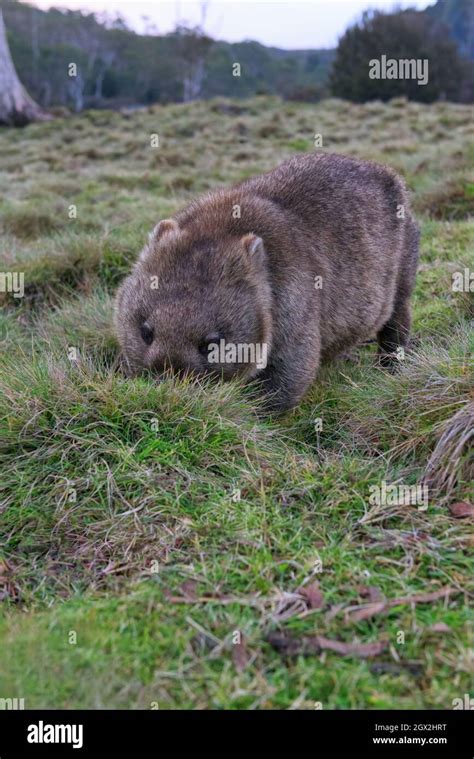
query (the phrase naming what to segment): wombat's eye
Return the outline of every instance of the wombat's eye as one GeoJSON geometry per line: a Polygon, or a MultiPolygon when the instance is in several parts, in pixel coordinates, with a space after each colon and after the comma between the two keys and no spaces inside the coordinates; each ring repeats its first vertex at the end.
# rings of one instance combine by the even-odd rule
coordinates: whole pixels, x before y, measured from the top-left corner
{"type": "Polygon", "coordinates": [[[141,325],[140,329],[140,333],[143,340],[149,346],[153,341],[154,337],[154,333],[152,328],[145,322],[141,325]]]}

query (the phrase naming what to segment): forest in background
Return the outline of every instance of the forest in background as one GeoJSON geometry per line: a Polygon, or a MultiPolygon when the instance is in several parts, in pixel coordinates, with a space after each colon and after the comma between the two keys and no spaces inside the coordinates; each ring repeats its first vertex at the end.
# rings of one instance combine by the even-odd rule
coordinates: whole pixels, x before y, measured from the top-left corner
{"type": "Polygon", "coordinates": [[[112,103],[118,105],[181,101],[231,94],[239,98],[265,94],[278,94],[287,99],[316,100],[323,95],[335,50],[288,51],[267,47],[253,40],[234,44],[213,40],[199,30],[180,26],[172,34],[162,35],[155,33],[140,35],[129,29],[119,15],[100,20],[93,14],[53,9],[46,12],[15,0],[5,0],[2,4],[10,49],[19,77],[36,100],[45,107],[60,104],[79,110],[85,105],[92,107],[112,103]],[[70,61],[77,63],[81,75],[72,81],[63,75],[70,61]],[[232,64],[238,61],[246,76],[232,76],[232,64]]]}
{"type": "Polygon", "coordinates": [[[342,37],[338,49],[282,50],[248,40],[233,44],[212,39],[197,28],[178,26],[172,34],[160,35],[151,24],[147,34],[141,35],[130,30],[121,16],[99,16],[78,11],[52,9],[44,11],[16,0],[3,0],[0,4],[4,15],[10,49],[19,77],[34,99],[45,108],[64,106],[78,112],[86,108],[120,107],[156,103],[181,102],[227,95],[240,99],[260,95],[278,95],[284,99],[314,102],[332,94],[344,97],[354,91],[354,100],[386,99],[405,94],[402,82],[386,82],[360,90],[349,37],[356,35],[355,46],[365,56],[381,51],[390,54],[427,56],[439,62],[430,89],[416,88],[420,99],[429,102],[436,99],[470,102],[473,98],[472,90],[474,50],[474,7],[470,0],[440,0],[422,12],[412,11],[377,15],[383,19],[367,39],[368,16],[342,37]],[[77,65],[77,76],[65,76],[71,61],[77,65]],[[235,62],[240,64],[242,76],[232,75],[235,62]]]}

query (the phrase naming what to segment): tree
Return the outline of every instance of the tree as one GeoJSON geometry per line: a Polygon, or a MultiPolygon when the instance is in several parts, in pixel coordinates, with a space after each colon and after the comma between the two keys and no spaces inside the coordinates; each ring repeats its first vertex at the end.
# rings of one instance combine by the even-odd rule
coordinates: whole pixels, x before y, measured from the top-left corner
{"type": "Polygon", "coordinates": [[[425,9],[425,13],[448,27],[453,38],[457,42],[460,55],[474,61],[474,5],[471,0],[438,0],[435,5],[430,5],[425,9]]]}
{"type": "Polygon", "coordinates": [[[364,13],[360,22],[349,28],[339,42],[330,81],[333,94],[356,102],[379,99],[384,101],[397,96],[405,96],[415,101],[426,102],[442,99],[458,100],[464,73],[462,62],[458,55],[455,43],[450,39],[447,29],[437,21],[423,13],[409,10],[386,15],[377,11],[364,13]],[[427,82],[420,84],[417,77],[400,75],[381,77],[369,75],[371,62],[382,60],[427,62],[427,82]]]}
{"type": "Polygon", "coordinates": [[[0,124],[5,124],[11,126],[23,126],[32,121],[51,119],[30,96],[21,83],[16,72],[9,48],[1,8],[0,11],[0,124]]]}
{"type": "Polygon", "coordinates": [[[176,29],[173,35],[177,44],[176,50],[179,61],[183,91],[183,100],[186,102],[195,99],[200,95],[205,73],[205,64],[209,51],[213,44],[213,40],[204,33],[200,27],[188,27],[184,25],[179,25],[176,29]]]}

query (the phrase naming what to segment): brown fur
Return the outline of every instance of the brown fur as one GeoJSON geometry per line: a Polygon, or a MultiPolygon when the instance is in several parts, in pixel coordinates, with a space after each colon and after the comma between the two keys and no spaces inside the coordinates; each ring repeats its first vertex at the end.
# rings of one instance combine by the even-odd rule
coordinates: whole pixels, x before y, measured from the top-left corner
{"type": "Polygon", "coordinates": [[[194,372],[216,371],[228,379],[236,373],[258,378],[264,384],[269,408],[280,411],[297,404],[315,377],[321,362],[376,334],[382,363],[389,364],[398,346],[406,345],[410,326],[410,297],[415,279],[418,255],[418,234],[403,181],[388,167],[333,154],[316,153],[290,159],[270,172],[198,198],[173,218],[157,225],[129,278],[124,281],[117,298],[116,327],[127,365],[133,370],[146,368],[161,372],[166,366],[194,372]],[[197,348],[219,334],[229,343],[268,343],[268,367],[259,371],[255,365],[224,364],[211,366],[197,348]],[[150,286],[152,276],[158,277],[158,290],[150,286]],[[322,289],[315,288],[315,277],[322,277],[322,289]],[[147,346],[141,336],[140,329],[145,335],[152,342],[147,346]]]}

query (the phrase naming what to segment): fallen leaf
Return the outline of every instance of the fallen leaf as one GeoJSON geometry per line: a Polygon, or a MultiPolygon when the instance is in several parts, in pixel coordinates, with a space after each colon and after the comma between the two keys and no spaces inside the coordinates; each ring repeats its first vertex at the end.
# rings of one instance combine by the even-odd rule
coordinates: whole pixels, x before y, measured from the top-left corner
{"type": "Polygon", "coordinates": [[[249,662],[251,657],[246,647],[245,643],[243,639],[241,639],[241,642],[237,643],[232,646],[232,660],[237,671],[242,672],[245,668],[249,662]]]}
{"type": "Polygon", "coordinates": [[[377,587],[373,586],[358,586],[357,590],[362,598],[366,598],[370,603],[376,603],[382,601],[383,597],[381,591],[377,587]]]}
{"type": "Polygon", "coordinates": [[[319,583],[316,581],[309,585],[303,587],[298,590],[299,595],[303,597],[309,609],[318,609],[324,607],[324,597],[322,592],[319,587],[319,583]]]}
{"type": "Polygon", "coordinates": [[[345,615],[346,621],[356,622],[368,619],[377,614],[382,613],[393,607],[404,605],[420,603],[429,603],[447,597],[453,593],[458,593],[461,591],[447,587],[442,589],[428,593],[387,600],[387,601],[357,607],[353,607],[346,610],[345,615]]]}
{"type": "Polygon", "coordinates": [[[346,617],[350,618],[350,620],[355,622],[365,620],[370,618],[373,616],[386,610],[387,606],[386,602],[379,602],[360,607],[353,611],[347,610],[346,617]]]}
{"type": "Polygon", "coordinates": [[[165,589],[164,593],[167,600],[173,603],[188,603],[196,601],[198,598],[197,590],[198,582],[192,579],[187,579],[179,587],[180,595],[174,597],[168,589],[165,589]]]}
{"type": "Polygon", "coordinates": [[[342,655],[354,655],[363,658],[367,658],[378,655],[386,648],[387,644],[386,640],[379,640],[372,643],[365,644],[353,643],[345,643],[340,641],[328,639],[321,636],[316,636],[319,644],[322,649],[332,650],[342,655]]]}
{"type": "Polygon", "coordinates": [[[432,625],[428,628],[430,632],[434,632],[449,633],[451,632],[451,628],[445,623],[443,622],[439,622],[432,625]]]}
{"type": "Polygon", "coordinates": [[[193,600],[197,598],[197,582],[191,579],[189,579],[182,583],[180,587],[183,596],[189,600],[193,600]]]}
{"type": "Polygon", "coordinates": [[[299,638],[295,638],[284,633],[270,633],[265,640],[282,655],[291,656],[303,655],[304,656],[315,655],[324,650],[330,650],[343,656],[354,656],[362,658],[368,658],[379,655],[387,646],[387,641],[381,640],[366,644],[360,643],[347,643],[340,641],[326,638],[322,636],[304,636],[299,638]]]}
{"type": "Polygon", "coordinates": [[[448,507],[453,517],[458,518],[466,518],[474,516],[474,507],[471,503],[467,502],[458,502],[449,505],[448,507]]]}

